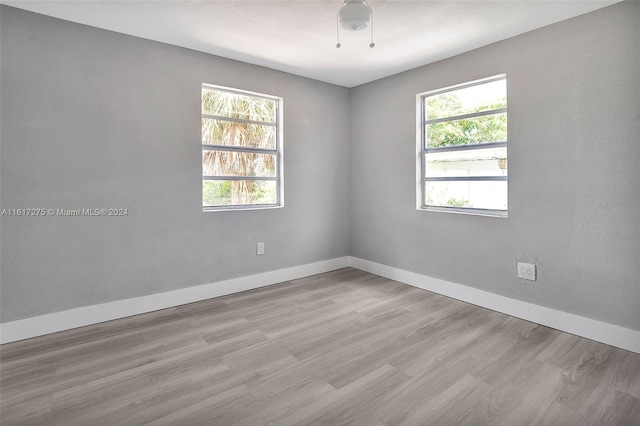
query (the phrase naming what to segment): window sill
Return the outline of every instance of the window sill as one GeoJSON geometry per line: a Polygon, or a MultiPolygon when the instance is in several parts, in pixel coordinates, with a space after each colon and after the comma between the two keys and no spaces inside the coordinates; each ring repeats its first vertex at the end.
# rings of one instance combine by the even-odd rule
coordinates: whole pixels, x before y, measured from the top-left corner
{"type": "Polygon", "coordinates": [[[219,212],[240,211],[255,210],[277,209],[285,207],[282,205],[250,205],[246,206],[232,206],[210,207],[202,207],[202,213],[219,212]]]}
{"type": "Polygon", "coordinates": [[[445,207],[423,206],[416,209],[422,211],[435,212],[448,213],[478,216],[504,218],[508,218],[508,211],[504,210],[476,209],[463,208],[445,207]]]}

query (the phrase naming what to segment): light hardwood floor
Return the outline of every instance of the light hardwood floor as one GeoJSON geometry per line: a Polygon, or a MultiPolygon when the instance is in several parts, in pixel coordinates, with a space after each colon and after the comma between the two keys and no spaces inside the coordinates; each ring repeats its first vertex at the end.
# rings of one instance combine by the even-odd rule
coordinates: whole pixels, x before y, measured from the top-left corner
{"type": "Polygon", "coordinates": [[[256,290],[0,346],[0,420],[3,425],[189,425],[196,424],[229,425],[397,425],[487,424],[520,425],[640,425],[640,359],[639,355],[378,277],[349,268],[256,290]]]}

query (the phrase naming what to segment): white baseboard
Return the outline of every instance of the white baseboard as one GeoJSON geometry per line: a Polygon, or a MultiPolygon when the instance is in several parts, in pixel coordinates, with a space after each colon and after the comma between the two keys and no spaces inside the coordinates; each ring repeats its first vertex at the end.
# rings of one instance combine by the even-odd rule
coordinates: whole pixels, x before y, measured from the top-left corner
{"type": "Polygon", "coordinates": [[[358,258],[346,256],[339,258],[192,287],[167,292],[73,309],[0,324],[0,343],[7,343],[149,312],[204,300],[343,268],[349,266],[406,284],[553,328],[640,354],[640,331],[630,329],[491,293],[480,290],[358,258]]]}
{"type": "Polygon", "coordinates": [[[640,354],[640,331],[626,328],[522,301],[487,292],[474,288],[438,279],[351,256],[350,266],[368,272],[406,284],[476,305],[503,313],[586,338],[640,354]]]}
{"type": "Polygon", "coordinates": [[[73,309],[0,324],[0,343],[7,343],[112,320],[172,307],[239,292],[347,267],[351,258],[347,256],[289,268],[226,280],[218,282],[134,298],[73,309]]]}

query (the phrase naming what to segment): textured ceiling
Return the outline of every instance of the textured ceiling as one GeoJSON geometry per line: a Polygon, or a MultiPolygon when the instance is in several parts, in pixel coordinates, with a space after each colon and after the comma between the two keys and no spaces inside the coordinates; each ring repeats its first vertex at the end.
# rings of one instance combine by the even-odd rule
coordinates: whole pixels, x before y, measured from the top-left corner
{"type": "Polygon", "coordinates": [[[256,64],[344,86],[351,87],[442,59],[616,3],[621,0],[489,1],[432,1],[368,0],[374,11],[374,31],[375,49],[368,48],[370,35],[369,29],[359,32],[340,31],[342,48],[336,49],[336,17],[341,1],[316,1],[312,0],[280,1],[213,0],[205,1],[142,1],[84,0],[66,1],[0,0],[4,4],[67,20],[256,64]]]}

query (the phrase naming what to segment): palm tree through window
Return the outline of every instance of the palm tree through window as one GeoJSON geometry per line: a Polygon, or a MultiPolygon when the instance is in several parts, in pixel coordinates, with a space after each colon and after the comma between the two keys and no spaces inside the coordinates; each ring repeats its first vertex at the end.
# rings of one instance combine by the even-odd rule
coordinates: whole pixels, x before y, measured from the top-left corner
{"type": "Polygon", "coordinates": [[[238,208],[277,207],[282,206],[282,193],[281,170],[282,166],[281,113],[282,98],[202,84],[202,140],[203,210],[212,210],[238,208]]]}

